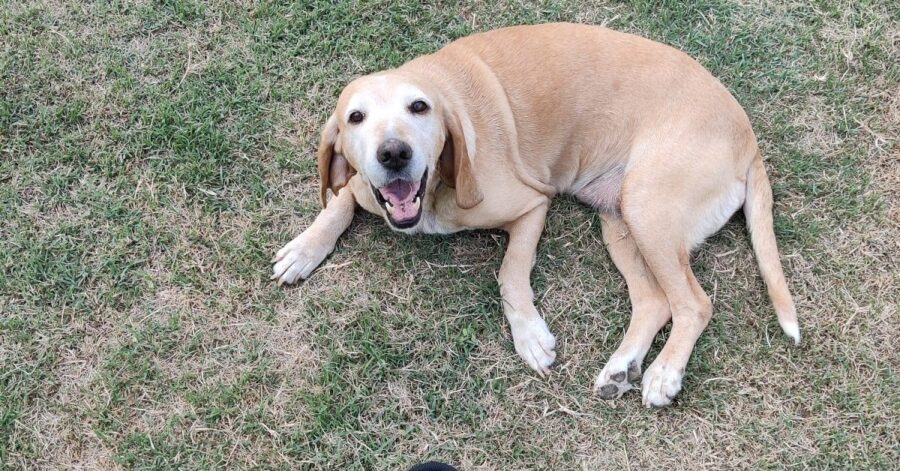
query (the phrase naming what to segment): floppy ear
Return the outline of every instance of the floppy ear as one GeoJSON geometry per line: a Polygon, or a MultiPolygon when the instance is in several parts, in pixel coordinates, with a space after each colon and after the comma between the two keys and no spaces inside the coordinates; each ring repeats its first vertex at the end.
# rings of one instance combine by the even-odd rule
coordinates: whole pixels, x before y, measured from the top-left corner
{"type": "Polygon", "coordinates": [[[318,171],[320,179],[320,195],[322,206],[327,207],[326,193],[329,188],[336,195],[340,189],[346,185],[349,180],[356,172],[350,165],[341,152],[338,140],[339,131],[336,117],[333,113],[328,120],[322,132],[318,152],[318,171]]]}
{"type": "Polygon", "coordinates": [[[475,135],[473,126],[466,115],[457,113],[449,109],[444,109],[444,123],[448,134],[446,138],[439,162],[439,171],[441,179],[449,186],[455,189],[457,206],[464,209],[469,209],[480,203],[483,199],[483,195],[478,185],[476,177],[473,171],[475,154],[475,135]]]}

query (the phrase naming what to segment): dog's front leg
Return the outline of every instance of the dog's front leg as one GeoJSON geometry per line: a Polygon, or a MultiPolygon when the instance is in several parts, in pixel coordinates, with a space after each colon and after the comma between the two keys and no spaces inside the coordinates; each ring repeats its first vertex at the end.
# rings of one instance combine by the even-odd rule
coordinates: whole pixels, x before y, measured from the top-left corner
{"type": "Polygon", "coordinates": [[[548,204],[541,205],[503,227],[509,234],[508,246],[498,276],[505,315],[509,323],[516,351],[527,364],[541,375],[549,374],[549,368],[555,359],[555,338],[533,304],[533,293],[530,283],[530,274],[535,261],[536,250],[543,228],[548,204]]]}
{"type": "Polygon", "coordinates": [[[338,195],[331,199],[325,209],[321,211],[312,224],[298,236],[278,251],[272,262],[274,263],[272,280],[278,280],[278,284],[293,283],[299,279],[307,279],[314,269],[332,252],[339,237],[347,228],[352,220],[356,204],[353,194],[349,185],[338,191],[338,195]]]}

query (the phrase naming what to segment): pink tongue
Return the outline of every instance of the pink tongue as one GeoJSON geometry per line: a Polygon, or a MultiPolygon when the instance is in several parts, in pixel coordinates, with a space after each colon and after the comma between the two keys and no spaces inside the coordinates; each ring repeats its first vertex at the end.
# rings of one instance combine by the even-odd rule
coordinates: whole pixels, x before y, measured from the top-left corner
{"type": "Polygon", "coordinates": [[[402,221],[414,218],[418,212],[419,207],[412,204],[421,182],[412,182],[401,180],[395,180],[395,181],[378,189],[384,199],[388,201],[393,208],[390,208],[391,215],[395,221],[402,221]]]}

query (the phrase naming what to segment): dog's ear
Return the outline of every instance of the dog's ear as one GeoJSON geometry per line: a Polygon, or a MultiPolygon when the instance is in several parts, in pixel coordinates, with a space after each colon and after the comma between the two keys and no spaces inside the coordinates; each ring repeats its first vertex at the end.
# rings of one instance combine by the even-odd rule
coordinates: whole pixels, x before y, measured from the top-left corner
{"type": "Polygon", "coordinates": [[[447,134],[442,152],[439,161],[439,173],[443,182],[455,190],[457,204],[460,208],[469,209],[479,204],[483,199],[483,195],[479,187],[476,176],[473,170],[475,155],[475,134],[474,129],[467,115],[445,108],[443,115],[444,124],[447,134]]]}
{"type": "Polygon", "coordinates": [[[328,120],[322,132],[318,152],[318,171],[320,179],[320,196],[323,207],[327,205],[326,194],[329,189],[336,195],[340,189],[344,187],[356,172],[350,165],[341,152],[339,140],[339,130],[336,117],[333,113],[328,120]]]}

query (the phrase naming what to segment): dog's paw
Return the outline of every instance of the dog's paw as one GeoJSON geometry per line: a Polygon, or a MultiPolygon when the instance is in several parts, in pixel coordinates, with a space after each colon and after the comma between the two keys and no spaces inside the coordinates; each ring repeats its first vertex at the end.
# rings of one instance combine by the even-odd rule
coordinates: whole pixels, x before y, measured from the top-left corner
{"type": "Polygon", "coordinates": [[[644,374],[642,384],[643,405],[647,407],[661,407],[669,405],[681,389],[682,383],[683,371],[657,362],[654,362],[644,374]]]}
{"type": "Polygon", "coordinates": [[[617,357],[614,355],[607,363],[598,376],[594,384],[594,391],[601,399],[608,400],[618,399],[626,392],[635,388],[634,384],[640,378],[641,372],[640,364],[635,360],[624,357],[617,357]]]}
{"type": "Polygon", "coordinates": [[[518,354],[528,365],[542,376],[550,374],[550,367],[556,359],[555,347],[556,341],[543,319],[539,317],[533,317],[529,319],[518,319],[510,321],[511,331],[513,337],[515,349],[518,354]]]}
{"type": "Polygon", "coordinates": [[[316,267],[320,265],[332,250],[315,243],[305,232],[279,250],[271,262],[274,262],[272,280],[277,280],[278,284],[291,284],[299,280],[308,278],[316,267]]]}

